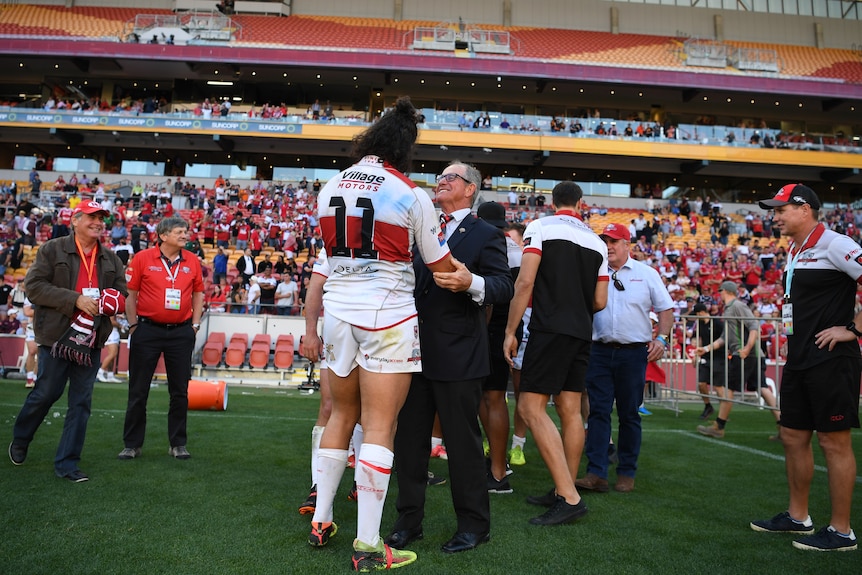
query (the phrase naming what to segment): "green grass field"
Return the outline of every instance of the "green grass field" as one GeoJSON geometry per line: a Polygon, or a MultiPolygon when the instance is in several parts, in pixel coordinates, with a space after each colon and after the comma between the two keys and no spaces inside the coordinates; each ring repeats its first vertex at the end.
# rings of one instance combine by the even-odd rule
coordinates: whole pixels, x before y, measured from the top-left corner
{"type": "MultiPolygon", "coordinates": [[[[352,539],[355,535],[355,504],[345,500],[353,472],[347,471],[334,509],[340,531],[326,548],[312,549],[306,542],[310,518],[296,513],[309,488],[310,433],[319,400],[296,391],[231,387],[228,411],[189,413],[190,461],[175,461],[167,455],[166,425],[167,391],[163,384],[151,392],[147,441],[141,459],[119,462],[126,394],[124,385],[97,384],[81,468],[91,476],[89,483],[75,484],[54,477],[52,461],[65,414],[65,397],[52,409],[36,436],[24,466],[14,467],[5,455],[0,467],[2,526],[0,530],[0,573],[156,574],[348,573],[352,539]]],[[[751,519],[769,517],[786,508],[787,493],[781,445],[766,440],[775,427],[768,412],[736,406],[724,441],[700,437],[695,431],[701,404],[691,402],[680,416],[656,406],[644,423],[644,438],[636,489],[633,493],[584,494],[591,513],[575,524],[553,527],[533,527],[526,521],[543,510],[525,503],[526,495],[546,493],[552,483],[531,439],[527,442],[527,463],[510,478],[515,494],[492,496],[492,540],[474,551],[448,556],[438,549],[456,530],[448,485],[429,488],[423,539],[411,547],[420,557],[404,574],[519,574],[524,573],[653,574],[862,573],[862,553],[813,553],[793,549],[790,536],[755,533],[747,526],[751,519]]],[[[3,425],[2,447],[7,448],[14,419],[27,393],[21,381],[1,381],[0,386],[0,419],[3,425]]],[[[828,521],[829,507],[823,458],[815,448],[817,466],[811,500],[811,514],[818,528],[828,521]]],[[[393,477],[381,532],[386,535],[394,520],[397,483],[393,477]]],[[[853,513],[857,533],[862,534],[862,480],[858,477],[853,513]]],[[[432,459],[431,470],[447,477],[446,462],[432,459]]],[[[854,429],[856,459],[862,461],[862,436],[854,429]]]]}

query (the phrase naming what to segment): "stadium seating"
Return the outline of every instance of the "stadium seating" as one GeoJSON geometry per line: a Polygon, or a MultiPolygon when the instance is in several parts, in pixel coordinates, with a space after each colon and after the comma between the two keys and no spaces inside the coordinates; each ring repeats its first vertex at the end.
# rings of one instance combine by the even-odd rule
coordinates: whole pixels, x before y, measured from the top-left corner
{"type": "Polygon", "coordinates": [[[248,362],[250,367],[255,368],[264,368],[268,366],[271,344],[271,336],[268,334],[256,334],[253,339],[249,354],[248,362]]]}
{"type": "Polygon", "coordinates": [[[282,334],[277,337],[275,346],[273,364],[278,369],[289,369],[292,367],[294,356],[294,339],[293,335],[287,334],[282,334]]]}
{"type": "MultiPolygon", "coordinates": [[[[517,50],[516,57],[628,65],[658,68],[681,68],[684,63],[680,56],[680,40],[673,37],[563,29],[482,25],[484,30],[502,30],[510,32],[517,50]]],[[[234,15],[234,19],[244,32],[237,45],[325,46],[382,50],[408,50],[409,46],[405,38],[417,28],[438,26],[439,22],[415,20],[397,20],[351,17],[296,15],[285,18],[254,15],[234,15]]],[[[4,6],[0,16],[0,34],[24,36],[98,38],[125,37],[130,22],[142,11],[137,8],[22,5],[4,6]]],[[[773,50],[778,54],[782,75],[839,79],[852,82],[862,82],[862,63],[850,50],[820,49],[815,47],[728,41],[728,46],[773,50]]],[[[171,10],[147,9],[146,14],[172,14],[171,10]]]]}
{"type": "Polygon", "coordinates": [[[225,365],[232,367],[239,367],[244,364],[246,352],[248,348],[249,334],[242,332],[237,332],[232,335],[228,344],[225,354],[225,365]]]}
{"type": "Polygon", "coordinates": [[[208,337],[202,351],[201,360],[204,366],[210,367],[214,367],[220,364],[225,347],[226,334],[223,332],[211,332],[208,337]]]}

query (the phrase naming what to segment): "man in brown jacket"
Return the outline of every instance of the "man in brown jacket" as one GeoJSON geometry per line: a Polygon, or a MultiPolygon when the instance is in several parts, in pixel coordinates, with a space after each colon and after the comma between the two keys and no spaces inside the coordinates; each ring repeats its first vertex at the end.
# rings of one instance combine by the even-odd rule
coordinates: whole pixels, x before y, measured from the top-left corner
{"type": "Polygon", "coordinates": [[[122,263],[114,252],[102,246],[100,240],[105,228],[103,218],[109,214],[96,202],[83,202],[72,216],[72,235],[50,240],[42,245],[25,279],[28,296],[35,309],[34,328],[38,349],[39,375],[15,422],[9,453],[12,464],[19,465],[25,462],[29,445],[49,410],[62,395],[68,381],[68,408],[60,441],[54,462],[56,475],[74,482],[88,481],[88,477],[78,468],[90,413],[92,394],[101,348],[112,330],[110,321],[100,321],[100,316],[110,316],[123,311],[127,290],[122,263]]]}

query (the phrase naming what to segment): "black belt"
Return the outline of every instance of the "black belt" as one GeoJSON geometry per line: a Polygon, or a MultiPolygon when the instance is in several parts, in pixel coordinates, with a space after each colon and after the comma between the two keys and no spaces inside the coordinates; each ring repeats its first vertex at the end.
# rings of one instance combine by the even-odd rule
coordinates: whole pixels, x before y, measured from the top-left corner
{"type": "Polygon", "coordinates": [[[625,343],[613,342],[605,342],[597,341],[593,343],[595,344],[610,347],[617,349],[635,349],[642,348],[648,346],[648,342],[625,343]]]}
{"type": "Polygon", "coordinates": [[[148,318],[139,316],[137,319],[139,323],[142,323],[152,325],[156,327],[167,329],[172,329],[187,326],[191,324],[191,319],[185,321],[180,323],[160,323],[152,320],[148,318]]]}

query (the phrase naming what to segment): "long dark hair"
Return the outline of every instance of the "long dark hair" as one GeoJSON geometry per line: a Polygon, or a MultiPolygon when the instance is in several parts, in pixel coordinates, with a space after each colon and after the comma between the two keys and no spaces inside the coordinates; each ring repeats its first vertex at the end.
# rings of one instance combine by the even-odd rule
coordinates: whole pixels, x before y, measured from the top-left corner
{"type": "Polygon", "coordinates": [[[352,158],[355,162],[368,155],[376,155],[400,171],[406,173],[410,171],[413,149],[418,133],[418,114],[408,95],[398,98],[393,108],[385,112],[382,117],[366,130],[355,137],[353,141],[352,158]]]}

